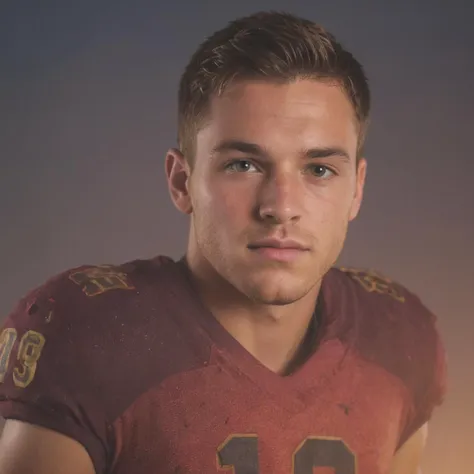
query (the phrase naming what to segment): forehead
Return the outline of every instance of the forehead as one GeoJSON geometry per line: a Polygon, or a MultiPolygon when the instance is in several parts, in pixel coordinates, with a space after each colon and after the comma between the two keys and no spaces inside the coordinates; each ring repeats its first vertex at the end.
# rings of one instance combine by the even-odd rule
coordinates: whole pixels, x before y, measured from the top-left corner
{"type": "Polygon", "coordinates": [[[340,86],[333,82],[307,79],[294,81],[289,83],[276,83],[260,81],[245,81],[234,83],[228,86],[224,93],[211,99],[209,115],[204,126],[197,135],[197,148],[203,150],[221,140],[234,139],[248,141],[270,149],[285,151],[296,148],[311,148],[317,146],[342,146],[351,154],[355,154],[357,148],[358,126],[353,106],[340,86]]]}

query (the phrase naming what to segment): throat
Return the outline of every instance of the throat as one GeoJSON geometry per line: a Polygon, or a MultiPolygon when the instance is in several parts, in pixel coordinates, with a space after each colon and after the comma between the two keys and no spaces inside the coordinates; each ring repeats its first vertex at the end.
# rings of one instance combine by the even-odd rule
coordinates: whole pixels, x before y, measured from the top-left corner
{"type": "Polygon", "coordinates": [[[287,347],[287,351],[283,351],[281,345],[266,348],[261,344],[257,349],[255,354],[252,355],[270,370],[282,376],[288,376],[296,372],[311,356],[317,348],[318,332],[318,320],[316,311],[309,322],[303,335],[295,340],[293,345],[287,347]]]}
{"type": "Polygon", "coordinates": [[[297,371],[311,356],[316,349],[319,338],[319,304],[315,310],[313,302],[312,310],[305,314],[300,313],[299,317],[292,314],[282,320],[261,321],[257,324],[251,324],[240,318],[234,320],[235,326],[229,320],[220,322],[234,338],[260,363],[273,372],[282,376],[287,376],[297,371]]]}

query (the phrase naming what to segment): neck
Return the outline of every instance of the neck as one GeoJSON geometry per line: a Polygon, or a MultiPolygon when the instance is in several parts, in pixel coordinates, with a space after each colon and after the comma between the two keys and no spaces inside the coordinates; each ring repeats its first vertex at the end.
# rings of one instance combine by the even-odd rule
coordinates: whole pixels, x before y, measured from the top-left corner
{"type": "Polygon", "coordinates": [[[297,365],[294,360],[298,353],[308,331],[314,312],[320,285],[315,286],[309,293],[302,298],[285,306],[260,304],[253,301],[240,292],[221,276],[212,268],[204,268],[187,255],[187,262],[191,275],[200,296],[206,306],[223,327],[250,353],[265,366],[276,373],[286,373],[289,366],[297,365]]]}

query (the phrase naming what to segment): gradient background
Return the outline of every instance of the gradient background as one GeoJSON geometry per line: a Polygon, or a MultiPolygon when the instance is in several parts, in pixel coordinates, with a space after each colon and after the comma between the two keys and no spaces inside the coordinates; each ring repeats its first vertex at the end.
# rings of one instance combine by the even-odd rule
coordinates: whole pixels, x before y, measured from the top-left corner
{"type": "Polygon", "coordinates": [[[473,474],[474,426],[473,321],[474,163],[471,140],[474,134],[474,29],[470,22],[474,15],[474,3],[455,1],[309,1],[127,1],[3,1],[0,6],[0,263],[2,270],[0,290],[0,314],[6,314],[19,297],[51,275],[81,263],[115,263],[162,253],[178,257],[184,251],[188,221],[174,210],[167,195],[162,161],[167,147],[175,145],[176,92],[179,75],[198,43],[229,20],[262,9],[283,9],[308,17],[328,27],[365,65],[373,89],[374,109],[368,145],[369,175],[366,198],[359,220],[352,226],[341,264],[374,267],[400,281],[419,294],[438,317],[449,355],[450,389],[446,402],[433,419],[425,461],[425,474],[473,474]]]}

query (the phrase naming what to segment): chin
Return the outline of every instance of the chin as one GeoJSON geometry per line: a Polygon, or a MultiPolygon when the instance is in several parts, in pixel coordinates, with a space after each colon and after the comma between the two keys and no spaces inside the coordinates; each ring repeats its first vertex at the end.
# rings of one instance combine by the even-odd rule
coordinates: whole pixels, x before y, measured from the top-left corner
{"type": "Polygon", "coordinates": [[[282,271],[274,270],[269,274],[255,272],[250,278],[243,279],[239,286],[241,291],[250,299],[260,304],[269,305],[282,306],[291,304],[301,299],[309,293],[316,283],[307,281],[282,271]]]}

